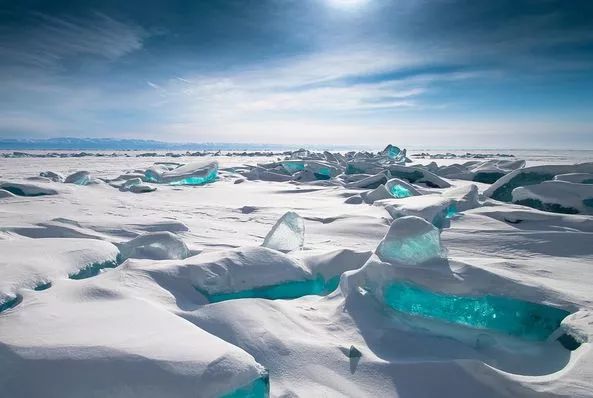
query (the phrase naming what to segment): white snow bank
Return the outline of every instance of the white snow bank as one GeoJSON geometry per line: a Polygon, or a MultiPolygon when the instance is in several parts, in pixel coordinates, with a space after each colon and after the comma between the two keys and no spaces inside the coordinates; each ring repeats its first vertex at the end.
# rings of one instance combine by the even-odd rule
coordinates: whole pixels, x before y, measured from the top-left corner
{"type": "Polygon", "coordinates": [[[275,285],[289,281],[301,281],[310,279],[311,275],[299,262],[278,251],[262,247],[243,247],[237,249],[205,253],[185,259],[184,263],[190,270],[190,277],[195,287],[201,291],[210,294],[236,292],[275,285]]]}
{"type": "Polygon", "coordinates": [[[104,241],[91,239],[70,239],[66,238],[58,239],[47,238],[43,239],[26,239],[8,238],[0,241],[0,296],[13,296],[24,288],[31,289],[55,280],[67,277],[94,265],[106,265],[113,266],[117,264],[118,250],[113,244],[104,241]]]}
{"type": "Polygon", "coordinates": [[[22,304],[0,315],[0,367],[2,371],[0,390],[7,397],[45,397],[52,398],[97,397],[131,398],[192,397],[218,398],[248,385],[265,376],[265,370],[248,353],[193,325],[182,318],[140,297],[128,295],[115,278],[98,278],[86,281],[63,281],[45,292],[27,292],[22,304]]]}

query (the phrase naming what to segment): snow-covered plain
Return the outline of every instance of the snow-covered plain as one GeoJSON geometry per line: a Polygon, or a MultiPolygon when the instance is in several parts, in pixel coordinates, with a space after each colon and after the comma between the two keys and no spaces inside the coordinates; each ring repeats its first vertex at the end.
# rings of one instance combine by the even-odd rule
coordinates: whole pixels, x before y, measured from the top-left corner
{"type": "Polygon", "coordinates": [[[593,355],[589,342],[593,336],[593,226],[591,181],[593,164],[544,168],[546,176],[532,176],[529,166],[591,162],[590,153],[527,153],[525,165],[517,157],[455,158],[449,156],[415,157],[391,148],[377,154],[295,153],[279,157],[208,156],[205,160],[192,157],[133,157],[0,158],[0,397],[435,397],[593,397],[593,355]],[[473,180],[479,172],[507,173],[496,186],[473,180]],[[493,192],[513,176],[523,175],[504,191],[506,202],[497,200],[493,192]],[[166,178],[158,182],[146,177],[151,168],[166,178]],[[210,182],[215,162],[219,162],[217,179],[210,182]],[[208,175],[205,185],[183,185],[201,180],[208,175]]]}

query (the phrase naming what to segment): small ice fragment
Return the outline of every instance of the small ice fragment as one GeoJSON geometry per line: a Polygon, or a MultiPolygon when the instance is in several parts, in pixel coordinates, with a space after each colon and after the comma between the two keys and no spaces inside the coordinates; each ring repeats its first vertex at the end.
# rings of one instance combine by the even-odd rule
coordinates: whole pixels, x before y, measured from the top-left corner
{"type": "Polygon", "coordinates": [[[303,218],[296,213],[290,211],[286,213],[279,219],[266,236],[262,245],[262,246],[280,251],[289,251],[296,250],[302,247],[304,243],[304,232],[305,230],[303,218]]]}
{"type": "Polygon", "coordinates": [[[394,220],[392,223],[388,232],[376,249],[376,253],[382,261],[403,263],[412,265],[422,263],[431,259],[444,257],[445,249],[441,245],[440,234],[438,229],[433,225],[424,219],[416,216],[406,216],[394,220]]]}

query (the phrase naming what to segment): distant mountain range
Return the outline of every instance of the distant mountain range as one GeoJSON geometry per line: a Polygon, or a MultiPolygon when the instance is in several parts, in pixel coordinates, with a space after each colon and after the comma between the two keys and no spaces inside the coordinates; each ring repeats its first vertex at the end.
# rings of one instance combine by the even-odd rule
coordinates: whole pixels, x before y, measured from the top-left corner
{"type": "Polygon", "coordinates": [[[273,150],[277,151],[287,149],[298,149],[298,146],[294,147],[276,144],[223,143],[175,143],[152,140],[128,139],[98,138],[84,138],[62,137],[60,138],[38,139],[0,139],[0,150],[106,150],[123,151],[128,150],[132,151],[139,150],[169,150],[173,151],[184,150],[205,150],[209,151],[218,150],[247,150],[251,151],[260,150],[273,150]]]}

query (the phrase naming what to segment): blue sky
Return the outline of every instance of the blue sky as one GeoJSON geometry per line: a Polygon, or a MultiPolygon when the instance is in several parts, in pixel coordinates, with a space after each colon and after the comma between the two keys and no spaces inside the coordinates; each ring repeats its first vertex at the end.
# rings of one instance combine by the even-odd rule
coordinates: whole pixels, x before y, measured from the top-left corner
{"type": "Polygon", "coordinates": [[[593,1],[584,0],[259,0],[181,1],[0,1],[0,138],[73,136],[158,139],[163,141],[345,144],[394,143],[405,146],[593,148],[593,1]]]}

